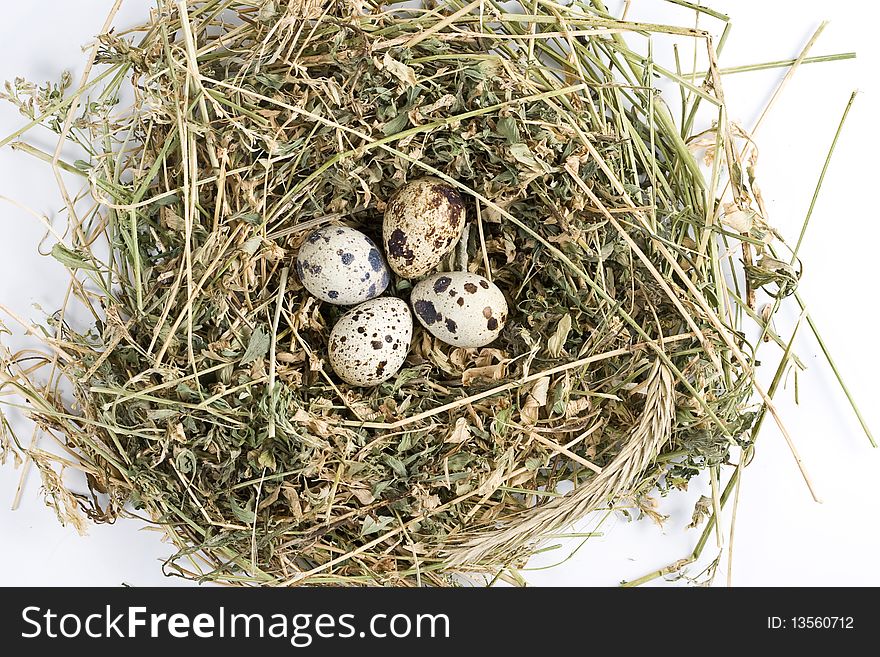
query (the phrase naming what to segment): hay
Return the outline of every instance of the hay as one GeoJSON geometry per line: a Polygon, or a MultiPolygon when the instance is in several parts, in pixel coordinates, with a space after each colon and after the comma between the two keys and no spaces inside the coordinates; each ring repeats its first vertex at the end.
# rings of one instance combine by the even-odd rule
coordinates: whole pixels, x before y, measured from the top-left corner
{"type": "MultiPolygon", "coordinates": [[[[771,256],[767,246],[779,237],[767,224],[754,178],[755,153],[746,135],[728,123],[712,39],[698,28],[627,23],[609,15],[599,0],[566,6],[539,0],[524,10],[481,1],[433,3],[424,9],[356,2],[208,0],[181,4],[163,0],[142,29],[102,35],[96,61],[107,66],[76,90],[9,87],[6,96],[66,138],[91,149],[90,161],[56,165],[81,174],[97,204],[85,213],[70,200],[67,231],[51,252],[71,272],[71,304],[41,334],[46,349],[35,366],[31,354],[8,354],[2,386],[25,397],[31,417],[65,447],[65,461],[33,459],[40,470],[71,466],[86,474],[90,493],[75,497],[80,510],[97,522],[113,522],[131,504],[164,530],[180,551],[166,563],[167,572],[200,580],[258,584],[452,584],[458,575],[498,575],[524,561],[546,537],[597,509],[629,505],[655,517],[650,491],[684,488],[694,475],[726,463],[733,447],[749,448],[758,408],[773,410],[769,395],[755,387],[753,349],[743,330],[751,320],[783,348],[787,343],[754,308],[756,288],[789,295],[797,285],[797,267],[771,256]],[[512,317],[500,338],[486,349],[452,348],[417,330],[405,369],[377,389],[358,389],[339,382],[326,365],[326,339],[340,309],[316,302],[287,270],[308,230],[327,223],[349,224],[377,238],[385,202],[401,183],[429,173],[461,189],[473,219],[462,247],[442,265],[467,268],[495,280],[508,297],[512,317]],[[653,36],[663,34],[705,47],[710,66],[704,78],[664,70],[649,57],[653,36]],[[682,90],[680,120],[654,86],[659,75],[682,90]],[[87,309],[88,329],[76,331],[64,315],[87,309]],[[716,120],[708,131],[695,130],[702,107],[716,120]],[[122,109],[114,100],[134,93],[134,106],[122,109]],[[70,386],[75,402],[65,401],[57,382],[70,386]],[[707,169],[691,153],[708,148],[707,169]]],[[[412,283],[396,279],[387,293],[406,298],[412,283]]],[[[17,147],[52,160],[21,141],[17,147]]]]}

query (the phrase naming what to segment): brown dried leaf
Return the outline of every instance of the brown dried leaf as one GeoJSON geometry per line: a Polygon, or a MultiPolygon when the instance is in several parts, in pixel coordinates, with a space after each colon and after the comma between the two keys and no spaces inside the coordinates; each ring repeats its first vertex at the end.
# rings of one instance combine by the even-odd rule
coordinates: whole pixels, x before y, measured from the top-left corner
{"type": "Polygon", "coordinates": [[[464,371],[461,376],[462,385],[467,386],[476,381],[482,379],[490,381],[496,381],[501,380],[505,377],[506,363],[496,363],[498,364],[481,367],[474,367],[464,371]]]}
{"type": "Polygon", "coordinates": [[[351,488],[350,490],[353,496],[363,505],[368,505],[374,502],[376,498],[373,495],[368,489],[364,488],[351,488]]]}
{"type": "Polygon", "coordinates": [[[689,529],[698,527],[712,512],[712,499],[706,496],[701,496],[696,503],[693,512],[691,521],[687,526],[689,529]]]}
{"type": "Polygon", "coordinates": [[[550,355],[555,358],[560,356],[563,350],[564,346],[572,327],[572,319],[570,314],[566,314],[560,321],[554,333],[549,339],[547,344],[550,355]]]}
{"type": "Polygon", "coordinates": [[[745,234],[751,231],[755,223],[758,214],[752,210],[746,209],[737,209],[730,212],[725,212],[721,217],[721,223],[741,233],[745,234]]]}
{"type": "Polygon", "coordinates": [[[540,414],[540,409],[546,406],[550,382],[550,378],[545,376],[540,378],[531,386],[521,410],[521,421],[523,425],[530,426],[535,424],[540,414]]]}
{"type": "Polygon", "coordinates": [[[445,440],[444,442],[456,444],[466,442],[470,437],[469,425],[466,419],[462,417],[457,419],[453,429],[449,436],[445,440]]]}
{"type": "Polygon", "coordinates": [[[387,51],[381,61],[376,60],[377,65],[386,70],[406,86],[417,86],[417,80],[414,69],[398,61],[392,57],[387,51]]]}
{"type": "Polygon", "coordinates": [[[289,505],[291,513],[296,520],[299,521],[304,517],[303,511],[298,492],[294,486],[288,483],[284,483],[281,487],[281,491],[289,505]]]}

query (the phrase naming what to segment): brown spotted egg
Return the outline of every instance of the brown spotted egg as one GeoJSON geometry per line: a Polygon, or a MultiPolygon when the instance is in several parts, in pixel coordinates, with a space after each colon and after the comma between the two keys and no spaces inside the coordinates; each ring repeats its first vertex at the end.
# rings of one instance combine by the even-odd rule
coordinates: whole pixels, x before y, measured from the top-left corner
{"type": "Polygon", "coordinates": [[[469,348],[484,346],[496,339],[508,318],[508,307],[504,295],[496,285],[480,275],[467,272],[446,272],[432,275],[416,284],[411,293],[411,301],[414,312],[420,323],[433,335],[447,344],[469,348]]]}
{"type": "Polygon", "coordinates": [[[404,278],[411,279],[420,277],[436,268],[443,258],[454,246],[460,237],[465,224],[466,212],[462,196],[452,187],[438,178],[427,177],[409,182],[396,191],[387,204],[383,221],[383,239],[389,265],[394,272],[404,278]]]}
{"type": "Polygon", "coordinates": [[[297,274],[304,287],[314,296],[326,302],[339,305],[354,305],[379,296],[387,287],[390,281],[390,273],[378,247],[369,237],[357,230],[342,226],[325,226],[310,233],[300,248],[296,261],[297,274]]]}
{"type": "Polygon", "coordinates": [[[406,302],[397,298],[383,297],[368,301],[348,311],[340,317],[331,332],[328,349],[330,365],[339,377],[351,385],[368,387],[377,385],[393,377],[403,365],[410,347],[413,327],[412,317],[406,302]]]}

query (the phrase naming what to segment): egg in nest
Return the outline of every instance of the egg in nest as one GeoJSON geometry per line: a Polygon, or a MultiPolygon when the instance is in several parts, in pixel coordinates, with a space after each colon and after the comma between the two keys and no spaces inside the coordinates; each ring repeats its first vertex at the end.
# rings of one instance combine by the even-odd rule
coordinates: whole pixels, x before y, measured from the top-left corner
{"type": "Polygon", "coordinates": [[[409,182],[397,190],[388,202],[383,219],[383,239],[390,268],[401,277],[409,279],[419,278],[437,267],[444,257],[454,246],[462,234],[466,218],[466,211],[463,198],[456,189],[438,178],[428,177],[409,182]]]}
{"type": "Polygon", "coordinates": [[[355,229],[342,226],[325,226],[310,233],[301,246],[296,259],[297,274],[304,287],[313,295],[323,301],[338,305],[354,305],[380,296],[390,283],[390,272],[379,248],[367,235],[355,229]]]}
{"type": "Polygon", "coordinates": [[[441,272],[428,277],[416,284],[411,292],[411,301],[414,312],[420,323],[433,335],[447,344],[468,348],[482,347],[496,339],[505,325],[508,315],[508,306],[503,293],[495,284],[482,276],[468,272],[441,272]]]}
{"type": "Polygon", "coordinates": [[[383,297],[368,301],[348,311],[340,317],[331,332],[328,348],[330,365],[339,377],[351,385],[368,387],[378,385],[394,376],[402,366],[407,356],[412,338],[413,320],[407,303],[399,298],[383,297]]]}

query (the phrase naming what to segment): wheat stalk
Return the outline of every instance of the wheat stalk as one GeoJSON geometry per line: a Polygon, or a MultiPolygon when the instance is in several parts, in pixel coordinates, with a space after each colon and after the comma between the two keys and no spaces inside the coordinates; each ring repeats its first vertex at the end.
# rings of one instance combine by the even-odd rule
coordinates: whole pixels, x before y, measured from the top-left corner
{"type": "Polygon", "coordinates": [[[674,410],[674,390],[672,374],[658,358],[653,364],[645,383],[646,403],[637,423],[633,427],[624,446],[611,463],[584,485],[564,497],[549,502],[540,511],[523,517],[517,516],[508,520],[493,532],[482,532],[478,535],[463,534],[461,543],[445,553],[450,564],[459,567],[468,564],[480,564],[489,560],[498,564],[498,556],[509,557],[526,549],[531,550],[543,537],[577,521],[609,501],[623,496],[653,462],[670,437],[674,410]]]}

